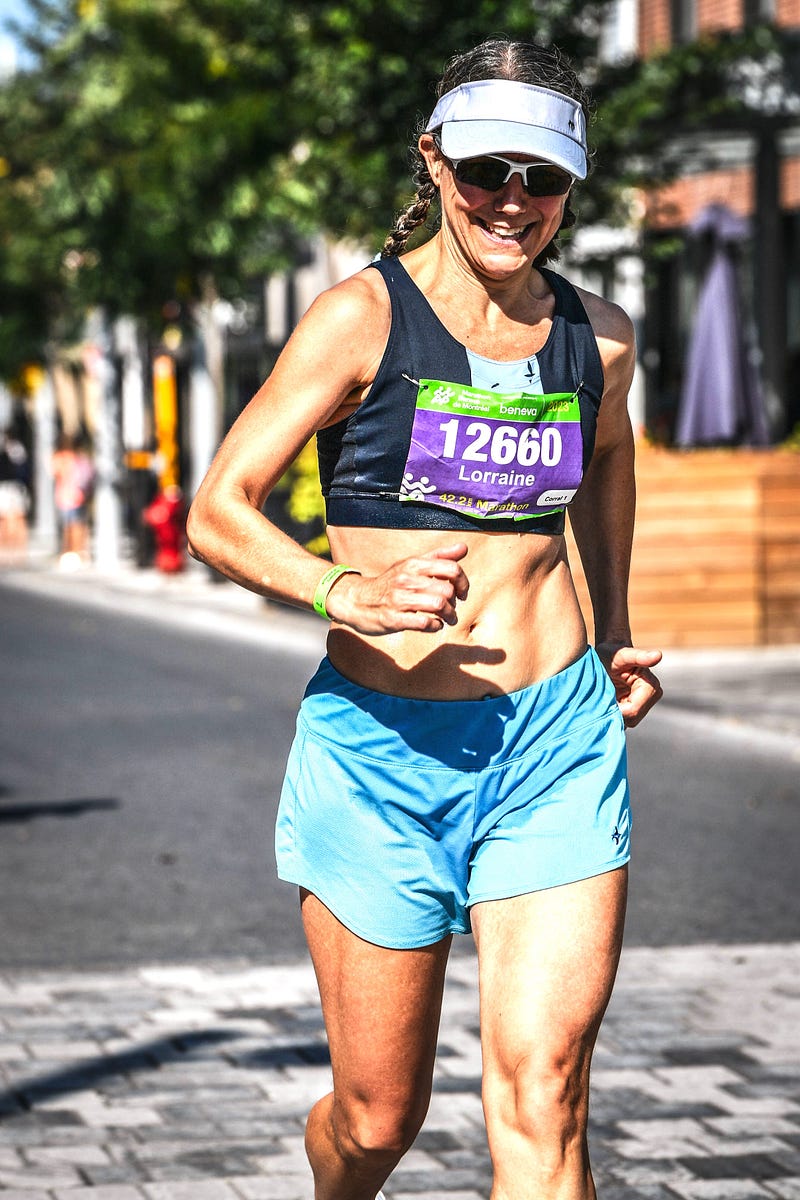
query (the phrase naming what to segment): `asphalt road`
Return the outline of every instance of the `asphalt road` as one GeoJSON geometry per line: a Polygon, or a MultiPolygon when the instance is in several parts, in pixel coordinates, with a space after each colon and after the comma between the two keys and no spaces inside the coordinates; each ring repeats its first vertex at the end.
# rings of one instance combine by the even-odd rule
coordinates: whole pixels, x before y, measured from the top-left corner
{"type": "MultiPolygon", "coordinates": [[[[204,632],[141,620],[122,605],[116,613],[1,586],[2,714],[0,724],[0,966],[85,967],[230,958],[271,962],[292,961],[303,951],[295,890],[275,880],[271,828],[297,706],[314,661],[306,644],[256,645],[210,628],[204,632]]],[[[744,730],[740,737],[664,707],[629,736],[635,843],[627,940],[629,945],[790,941],[800,932],[795,864],[800,860],[797,751],[744,730]]]]}
{"type": "Polygon", "coordinates": [[[160,625],[0,588],[3,694],[0,740],[0,964],[52,965],[196,960],[215,955],[257,956],[272,960],[296,955],[302,940],[294,889],[274,883],[272,827],[282,772],[310,660],[208,636],[186,635],[160,625]]]}

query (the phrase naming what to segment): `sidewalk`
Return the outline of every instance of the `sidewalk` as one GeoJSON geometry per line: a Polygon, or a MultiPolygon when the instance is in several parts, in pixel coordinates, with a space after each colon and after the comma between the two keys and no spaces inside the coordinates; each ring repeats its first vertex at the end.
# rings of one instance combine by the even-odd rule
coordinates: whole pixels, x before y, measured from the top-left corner
{"type": "MultiPolygon", "coordinates": [[[[309,1106],[328,1086],[327,1052],[310,964],[264,968],[248,963],[207,962],[195,966],[99,972],[0,971],[0,1195],[12,1200],[312,1200],[312,1187],[303,1151],[303,1121],[309,1106]]],[[[800,1200],[800,929],[794,944],[625,949],[618,986],[601,1032],[593,1075],[592,1150],[600,1200],[800,1200]]],[[[203,568],[172,578],[127,569],[106,577],[94,570],[62,575],[46,563],[0,572],[0,588],[5,584],[133,616],[318,657],[323,652],[325,624],[312,616],[269,604],[230,585],[214,583],[203,568]]],[[[480,1055],[474,957],[462,953],[451,960],[431,1110],[424,1130],[386,1187],[388,1200],[487,1200],[491,1184],[479,1095],[480,1055]]],[[[712,724],[715,732],[768,744],[800,761],[800,646],[711,652],[668,651],[661,672],[667,691],[658,719],[712,724]]]]}
{"type": "Polygon", "coordinates": [[[4,584],[68,602],[84,604],[154,622],[176,626],[190,631],[280,647],[318,656],[324,653],[326,624],[314,615],[282,605],[268,603],[264,599],[217,576],[204,566],[193,562],[184,572],[166,576],[153,568],[139,569],[125,562],[114,572],[104,572],[90,564],[76,571],[60,571],[57,559],[33,559],[26,565],[0,566],[0,588],[4,584]]]}
{"type": "MultiPolygon", "coordinates": [[[[309,1105],[329,1087],[327,1057],[312,971],[308,965],[264,969],[215,963],[194,967],[83,974],[0,973],[0,1191],[11,1200],[311,1200],[312,1188],[303,1150],[303,1121],[309,1105]]],[[[755,947],[632,949],[624,953],[619,983],[604,1025],[595,1059],[592,1150],[600,1200],[798,1200],[800,1190],[800,945],[755,947]]],[[[479,1095],[480,1056],[474,958],[460,955],[451,961],[431,1111],[416,1144],[386,1186],[388,1200],[486,1200],[491,1186],[479,1095]]]]}

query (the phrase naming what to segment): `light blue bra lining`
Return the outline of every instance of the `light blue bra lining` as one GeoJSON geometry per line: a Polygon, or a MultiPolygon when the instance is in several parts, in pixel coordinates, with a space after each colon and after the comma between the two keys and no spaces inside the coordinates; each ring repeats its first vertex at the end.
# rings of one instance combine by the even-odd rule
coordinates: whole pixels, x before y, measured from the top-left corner
{"type": "Polygon", "coordinates": [[[543,391],[539,364],[535,354],[515,362],[498,362],[479,355],[465,347],[472,379],[472,386],[483,390],[503,392],[515,392],[524,391],[529,394],[542,395],[543,391]]]}

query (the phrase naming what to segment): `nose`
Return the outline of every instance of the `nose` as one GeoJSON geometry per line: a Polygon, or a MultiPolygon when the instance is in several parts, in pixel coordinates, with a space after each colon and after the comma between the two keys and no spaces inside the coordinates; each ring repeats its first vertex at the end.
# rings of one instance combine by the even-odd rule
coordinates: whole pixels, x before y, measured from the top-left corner
{"type": "Polygon", "coordinates": [[[519,210],[526,206],[529,198],[523,187],[523,179],[521,173],[515,171],[495,195],[495,207],[496,211],[519,210]]]}

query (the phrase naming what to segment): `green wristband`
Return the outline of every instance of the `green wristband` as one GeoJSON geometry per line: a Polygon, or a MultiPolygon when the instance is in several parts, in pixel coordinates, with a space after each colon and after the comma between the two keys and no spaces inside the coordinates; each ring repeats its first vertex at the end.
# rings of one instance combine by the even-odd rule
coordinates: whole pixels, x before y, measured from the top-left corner
{"type": "Polygon", "coordinates": [[[316,589],[313,599],[313,607],[316,613],[325,619],[330,619],[326,606],[327,597],[333,585],[340,576],[350,573],[361,574],[358,570],[352,567],[344,565],[334,565],[324,573],[316,589]]]}

